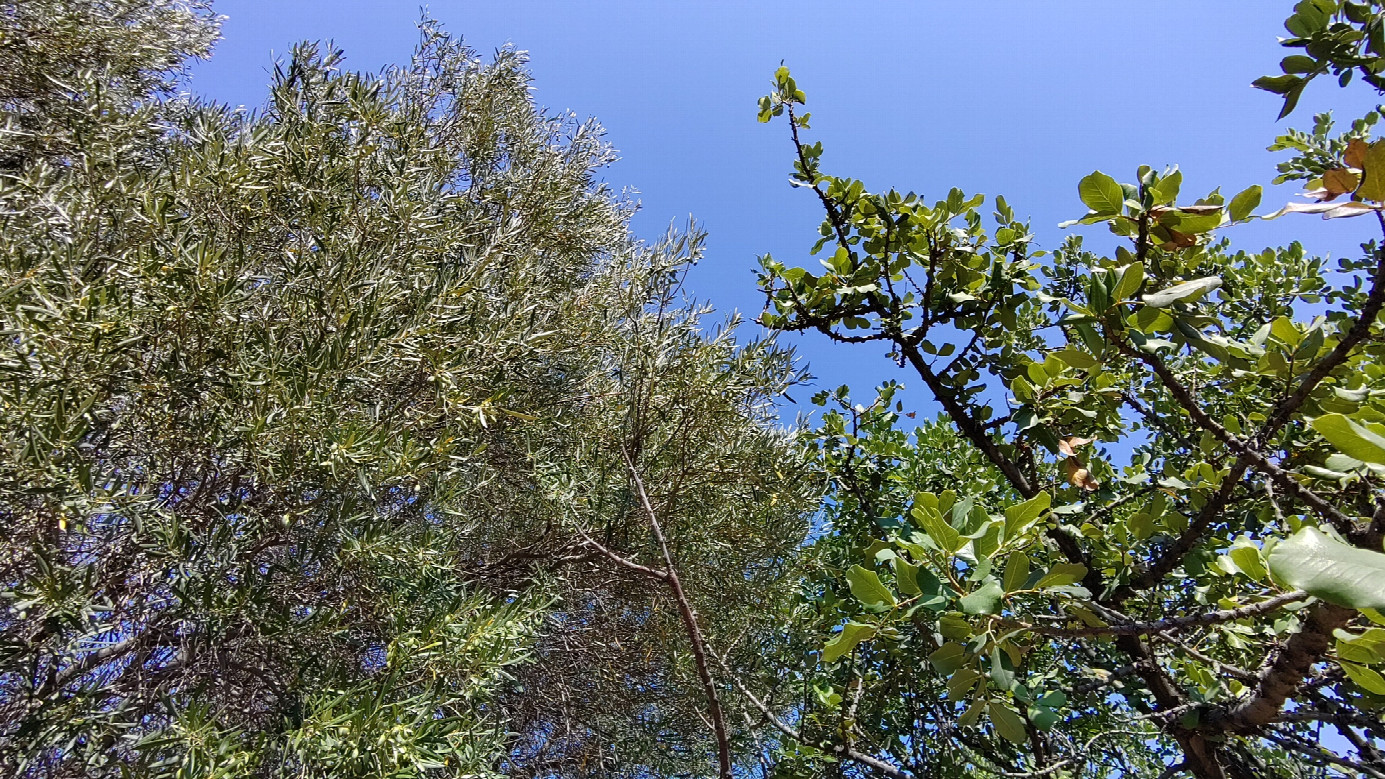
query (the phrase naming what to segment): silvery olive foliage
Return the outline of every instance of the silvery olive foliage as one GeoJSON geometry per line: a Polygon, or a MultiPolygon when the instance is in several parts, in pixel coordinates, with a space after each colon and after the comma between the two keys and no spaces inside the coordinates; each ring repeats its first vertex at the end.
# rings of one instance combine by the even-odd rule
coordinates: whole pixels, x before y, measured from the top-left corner
{"type": "MultiPolygon", "coordinates": [[[[486,60],[425,19],[412,61],[371,76],[346,70],[341,51],[304,44],[275,66],[266,103],[251,111],[189,97],[183,64],[210,53],[218,23],[207,5],[189,0],[27,0],[0,3],[0,537],[0,773],[36,777],[314,777],[609,776],[708,770],[716,754],[702,722],[702,691],[673,599],[607,559],[652,560],[659,554],[633,485],[643,479],[707,641],[733,664],[772,623],[804,532],[811,484],[798,476],[795,440],[777,427],[773,400],[799,376],[791,353],[767,341],[742,342],[681,291],[682,274],[702,249],[695,228],[646,244],[629,234],[631,203],[596,177],[613,156],[597,125],[535,108],[521,52],[505,48],[486,60]]],[[[746,721],[734,721],[736,745],[752,743],[746,721]]]]}

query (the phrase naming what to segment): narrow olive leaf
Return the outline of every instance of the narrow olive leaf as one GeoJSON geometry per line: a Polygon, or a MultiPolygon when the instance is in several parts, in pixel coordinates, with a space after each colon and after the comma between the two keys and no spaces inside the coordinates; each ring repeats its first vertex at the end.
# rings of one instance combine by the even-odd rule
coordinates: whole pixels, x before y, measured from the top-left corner
{"type": "Polygon", "coordinates": [[[1292,588],[1304,590],[1314,597],[1339,605],[1357,609],[1385,609],[1385,553],[1355,548],[1334,540],[1311,526],[1302,529],[1292,537],[1275,545],[1268,557],[1268,568],[1275,578],[1292,588]]]}
{"type": "Polygon", "coordinates": [[[1253,210],[1260,205],[1262,194],[1262,186],[1254,185],[1241,192],[1232,199],[1228,207],[1230,221],[1239,222],[1248,218],[1253,210]]]}
{"type": "Polygon", "coordinates": [[[982,587],[960,599],[959,604],[963,612],[967,614],[996,614],[1000,612],[1004,591],[999,583],[993,580],[988,580],[982,587]]]}
{"type": "Polygon", "coordinates": [[[1027,731],[1023,720],[1018,713],[998,701],[992,701],[987,708],[988,712],[998,734],[1010,741],[1017,744],[1025,744],[1027,740],[1027,731]]]}
{"type": "Polygon", "coordinates": [[[822,656],[823,662],[830,663],[849,653],[862,642],[874,637],[876,630],[874,626],[853,622],[848,622],[840,633],[824,646],[822,656]]]}
{"type": "Polygon", "coordinates": [[[1361,185],[1356,191],[1356,195],[1361,199],[1379,202],[1385,201],[1385,140],[1378,140],[1367,146],[1362,163],[1363,175],[1361,185]]]}
{"type": "Polygon", "coordinates": [[[1122,210],[1125,198],[1121,186],[1114,179],[1099,171],[1095,171],[1079,181],[1079,197],[1085,205],[1098,215],[1118,214],[1122,210]]]}
{"type": "Polygon", "coordinates": [[[846,573],[846,577],[853,596],[863,604],[868,606],[887,605],[894,606],[897,601],[890,589],[883,584],[876,573],[859,565],[854,565],[846,573]]]}
{"type": "Polygon", "coordinates": [[[986,706],[986,702],[984,698],[979,698],[972,703],[958,720],[958,724],[963,727],[969,727],[976,724],[979,719],[980,715],[984,710],[986,706]]]}
{"type": "Polygon", "coordinates": [[[1081,581],[1087,575],[1087,568],[1081,564],[1061,562],[1055,564],[1046,575],[1037,582],[1036,587],[1040,589],[1070,585],[1081,581]]]}
{"type": "Polygon", "coordinates": [[[1031,524],[1042,516],[1051,504],[1051,496],[1046,492],[1041,492],[1033,498],[1022,503],[1005,508],[1005,538],[1014,538],[1031,524]]]}
{"type": "Polygon", "coordinates": [[[1321,416],[1313,420],[1310,426],[1343,453],[1358,460],[1370,463],[1385,465],[1385,438],[1358,424],[1342,414],[1334,413],[1321,416]]]}
{"type": "Polygon", "coordinates": [[[1204,277],[1175,285],[1159,292],[1145,295],[1142,302],[1147,306],[1158,308],[1166,307],[1176,302],[1191,302],[1197,300],[1211,290],[1222,286],[1222,280],[1218,277],[1204,277]]]}
{"type": "Polygon", "coordinates": [[[1005,593],[1013,592],[1022,588],[1028,580],[1030,571],[1030,560],[1024,552],[1015,552],[1009,556],[1004,572],[1003,585],[1005,593]]]}

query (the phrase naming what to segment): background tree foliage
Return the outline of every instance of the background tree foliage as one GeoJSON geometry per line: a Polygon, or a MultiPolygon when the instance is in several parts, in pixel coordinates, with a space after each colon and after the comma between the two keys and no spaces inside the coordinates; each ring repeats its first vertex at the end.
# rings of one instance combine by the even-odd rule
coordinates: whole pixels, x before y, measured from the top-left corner
{"type": "MultiPolygon", "coordinates": [[[[785,659],[790,676],[768,667],[753,681],[757,698],[780,715],[784,773],[846,771],[889,775],[1131,776],[1385,776],[1385,552],[1385,373],[1379,317],[1385,298],[1385,252],[1375,240],[1333,267],[1296,246],[1260,251],[1235,250],[1226,238],[1260,206],[1261,188],[1193,199],[1180,192],[1181,172],[1141,167],[1127,183],[1096,171],[1078,184],[1087,213],[1068,225],[1103,225],[1124,240],[1108,257],[1088,250],[1076,235],[1052,253],[1036,249],[1033,232],[999,196],[987,221],[982,198],[954,190],[936,203],[821,172],[822,144],[802,141],[804,95],[784,67],[760,107],[761,122],[786,114],[796,154],[793,183],[814,193],[823,208],[821,268],[795,267],[766,256],[761,283],[769,299],[761,322],[782,330],[820,332],[839,344],[882,344],[894,360],[914,371],[943,413],[908,432],[890,385],[869,405],[851,403],[845,388],[817,396],[825,411],[816,458],[831,479],[831,533],[818,541],[795,623],[811,640],[785,659]]],[[[1385,221],[1385,140],[1373,140],[1374,112],[1338,135],[1323,115],[1310,132],[1289,131],[1272,148],[1291,152],[1279,179],[1306,179],[1310,199],[1262,218],[1302,212],[1385,221]]],[[[1385,10],[1379,2],[1303,1],[1294,7],[1283,74],[1256,83],[1286,97],[1285,114],[1312,77],[1330,72],[1345,86],[1355,72],[1378,90],[1385,46],[1385,10]]]]}
{"type": "Polygon", "coordinates": [[[0,449],[0,771],[17,776],[310,776],[633,775],[705,770],[718,747],[706,737],[704,689],[679,609],[696,608],[700,634],[720,647],[770,630],[789,561],[803,540],[806,485],[793,472],[795,444],[774,426],[773,398],[798,377],[789,353],[767,342],[739,344],[680,293],[681,272],[701,251],[695,230],[646,246],[628,233],[629,204],[592,178],[612,157],[598,126],[535,110],[521,53],[504,49],[489,63],[427,21],[412,62],[371,77],[342,70],[342,53],[305,44],[277,67],[265,107],[248,114],[174,93],[186,58],[206,56],[217,29],[205,4],[175,0],[29,0],[0,5],[0,449]],[[680,599],[610,557],[632,562],[677,561],[683,581],[680,599]],[[656,510],[666,544],[649,529],[656,510]]]}

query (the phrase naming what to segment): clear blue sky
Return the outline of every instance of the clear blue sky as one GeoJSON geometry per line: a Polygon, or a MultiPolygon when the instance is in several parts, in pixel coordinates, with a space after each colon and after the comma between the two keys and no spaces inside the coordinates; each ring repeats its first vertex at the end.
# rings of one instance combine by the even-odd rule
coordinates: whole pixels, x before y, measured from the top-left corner
{"type": "MultiPolygon", "coordinates": [[[[789,188],[790,153],[784,124],[757,125],[754,105],[783,59],[809,98],[815,138],[824,141],[826,172],[861,178],[873,189],[893,187],[940,199],[950,187],[1006,197],[1019,215],[1030,215],[1041,248],[1054,248],[1063,238],[1056,224],[1086,211],[1076,197],[1077,180],[1096,168],[1130,181],[1138,164],[1182,166],[1185,195],[1200,196],[1218,185],[1229,196],[1252,184],[1270,184],[1278,157],[1263,150],[1287,124],[1276,120],[1279,98],[1248,87],[1255,77],[1274,72],[1285,51],[1275,43],[1292,3],[1271,1],[894,3],[760,2],[431,2],[431,14],[485,55],[508,42],[529,51],[538,103],[600,119],[623,159],[603,173],[613,187],[639,190],[635,231],[650,240],[692,215],[710,231],[707,256],[690,277],[688,288],[726,312],[738,308],[752,317],[761,309],[753,274],[760,253],[805,263],[821,217],[810,194],[789,188]]],[[[211,98],[254,107],[262,102],[272,62],[296,40],[333,40],[346,51],[348,68],[370,71],[407,59],[416,38],[417,5],[392,1],[226,0],[216,6],[227,18],[214,58],[194,68],[193,90],[211,98]]],[[[1245,249],[1303,239],[1310,251],[1340,256],[1371,236],[1372,221],[1293,216],[1228,232],[1245,249]]],[[[848,382],[862,399],[880,379],[895,375],[879,349],[830,346],[808,337],[799,348],[825,387],[848,382]]],[[[1311,87],[1291,123],[1307,128],[1314,112],[1330,107],[1347,120],[1374,106],[1373,93],[1361,87],[1340,90],[1327,82],[1311,87]]],[[[1268,190],[1261,212],[1287,200],[1296,189],[1268,190]]]]}

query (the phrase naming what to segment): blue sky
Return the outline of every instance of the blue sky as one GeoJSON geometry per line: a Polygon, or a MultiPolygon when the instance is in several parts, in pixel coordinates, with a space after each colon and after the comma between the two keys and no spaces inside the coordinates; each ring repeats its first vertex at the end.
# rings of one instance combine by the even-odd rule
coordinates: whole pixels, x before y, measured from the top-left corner
{"type": "MultiPolygon", "coordinates": [[[[1287,53],[1275,43],[1291,4],[1261,0],[1031,3],[657,2],[432,2],[430,13],[484,54],[508,43],[529,51],[539,104],[600,119],[623,159],[602,174],[613,187],[637,190],[641,206],[633,227],[650,240],[692,215],[710,232],[706,257],[690,276],[688,288],[726,313],[737,308],[754,317],[763,302],[753,283],[757,256],[766,252],[804,265],[821,216],[810,194],[789,188],[790,152],[785,124],[758,125],[754,105],[782,59],[790,66],[815,118],[811,138],[825,142],[825,172],[859,178],[874,190],[894,187],[936,199],[956,185],[969,193],[1003,194],[1019,215],[1029,215],[1040,248],[1054,248],[1064,237],[1056,224],[1086,211],[1076,197],[1077,180],[1096,168],[1130,181],[1138,164],[1182,166],[1185,195],[1199,196],[1219,185],[1227,195],[1272,180],[1277,157],[1264,149],[1289,123],[1308,128],[1314,112],[1334,107],[1343,121],[1359,115],[1376,103],[1370,90],[1313,84],[1291,121],[1275,122],[1280,100],[1248,86],[1287,53]]],[[[418,6],[410,3],[301,0],[224,0],[216,8],[227,17],[214,58],[194,68],[193,90],[217,100],[254,107],[261,103],[273,61],[299,39],[332,40],[346,51],[348,68],[370,71],[407,59],[415,41],[418,6]]],[[[1311,252],[1341,256],[1372,236],[1370,219],[1323,221],[1297,215],[1230,230],[1231,239],[1247,250],[1301,239],[1311,252]]],[[[879,348],[834,346],[806,337],[797,343],[823,387],[848,382],[862,399],[881,379],[897,376],[879,348]]],[[[1289,186],[1266,192],[1262,213],[1285,201],[1297,190],[1289,186]]],[[[1095,230],[1088,241],[1111,244],[1095,230]]]]}

